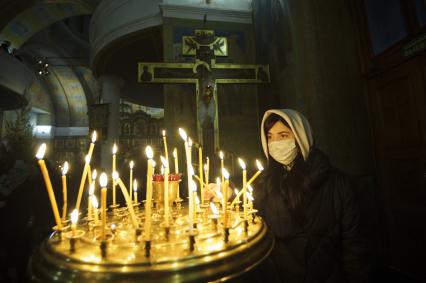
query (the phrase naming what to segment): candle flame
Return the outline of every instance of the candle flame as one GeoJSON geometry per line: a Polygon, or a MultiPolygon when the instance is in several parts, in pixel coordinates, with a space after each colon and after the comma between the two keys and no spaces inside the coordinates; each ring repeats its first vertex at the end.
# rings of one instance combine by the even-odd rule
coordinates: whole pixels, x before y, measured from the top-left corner
{"type": "Polygon", "coordinates": [[[230,175],[227,169],[223,168],[222,172],[225,179],[229,180],[230,175]]]}
{"type": "Polygon", "coordinates": [[[219,154],[220,159],[223,160],[224,159],[224,155],[222,151],[220,151],[219,154]]]}
{"type": "Polygon", "coordinates": [[[196,192],[197,190],[197,185],[195,181],[193,180],[191,180],[190,183],[191,190],[192,192],[196,192]]]}
{"type": "Polygon", "coordinates": [[[78,210],[76,209],[74,209],[71,214],[71,223],[75,225],[77,223],[79,214],[78,215],[78,210]]]}
{"type": "Polygon", "coordinates": [[[178,149],[174,148],[173,153],[173,157],[176,158],[177,158],[177,150],[178,149]]]}
{"type": "Polygon", "coordinates": [[[92,136],[92,143],[94,143],[96,141],[97,137],[97,132],[95,131],[93,131],[92,136]]]}
{"type": "Polygon", "coordinates": [[[238,195],[239,191],[239,190],[235,188],[234,191],[235,195],[238,195]]]}
{"type": "Polygon", "coordinates": [[[112,153],[115,154],[116,154],[118,149],[116,144],[115,142],[112,149],[112,153]]]}
{"type": "Polygon", "coordinates": [[[213,202],[210,202],[210,206],[211,210],[214,215],[218,215],[219,213],[219,212],[216,206],[213,202]]]}
{"type": "Polygon", "coordinates": [[[132,161],[134,160],[130,161],[129,167],[131,168],[129,169],[133,169],[134,165],[134,161],[132,161]]]}
{"type": "Polygon", "coordinates": [[[108,182],[108,178],[106,173],[102,172],[104,173],[101,173],[99,180],[100,186],[102,187],[106,187],[108,182]]]}
{"type": "Polygon", "coordinates": [[[69,165],[67,161],[65,161],[63,165],[62,171],[62,175],[66,175],[69,169],[69,165]]]}
{"type": "Polygon", "coordinates": [[[156,163],[153,159],[152,162],[152,166],[154,170],[156,166],[156,163]]]}
{"type": "Polygon", "coordinates": [[[154,154],[152,148],[149,146],[147,146],[145,150],[146,155],[148,159],[152,159],[154,154]]]}
{"type": "Polygon", "coordinates": [[[195,174],[195,173],[194,169],[192,165],[190,165],[188,169],[189,171],[189,173],[191,176],[195,174]]]}
{"type": "Polygon", "coordinates": [[[264,169],[264,168],[258,159],[257,161],[256,159],[256,163],[258,170],[259,171],[263,171],[264,169]]]}
{"type": "Polygon", "coordinates": [[[187,137],[188,138],[186,133],[185,130],[184,130],[181,128],[178,129],[178,130],[181,137],[184,141],[187,141],[187,137]]]}
{"type": "Polygon", "coordinates": [[[162,130],[162,136],[165,137],[166,135],[166,131],[164,130],[162,130]]]}
{"type": "Polygon", "coordinates": [[[244,161],[240,158],[238,158],[238,161],[240,165],[243,170],[246,170],[246,165],[244,161]]]}
{"type": "Polygon", "coordinates": [[[92,207],[96,209],[98,208],[98,203],[97,199],[95,195],[92,195],[91,197],[92,207]]]}
{"type": "Polygon", "coordinates": [[[218,190],[217,188],[216,192],[217,196],[221,199],[223,199],[223,196],[219,188],[218,190]]]}
{"type": "Polygon", "coordinates": [[[246,192],[246,197],[247,195],[248,200],[252,202],[254,199],[252,195],[248,192],[246,192]]]}
{"type": "Polygon", "coordinates": [[[250,185],[247,186],[249,192],[252,193],[253,191],[253,187],[250,185]]]}
{"type": "Polygon", "coordinates": [[[92,158],[88,155],[86,155],[85,158],[85,163],[88,164],[90,163],[91,159],[92,158]]]}
{"type": "Polygon", "coordinates": [[[205,162],[204,166],[203,166],[205,171],[207,171],[208,168],[206,163],[205,162]]]}
{"type": "Polygon", "coordinates": [[[136,178],[133,182],[133,191],[136,192],[137,192],[138,184],[136,178]]]}
{"type": "Polygon", "coordinates": [[[46,149],[46,144],[44,143],[42,143],[39,148],[36,154],[36,158],[39,160],[43,159],[46,149]]]}
{"type": "Polygon", "coordinates": [[[117,171],[114,171],[112,174],[112,178],[115,180],[117,180],[119,177],[119,175],[117,171]]]}
{"type": "Polygon", "coordinates": [[[166,168],[168,168],[169,164],[168,165],[168,161],[165,157],[161,156],[160,157],[161,161],[163,166],[166,168]]]}
{"type": "Polygon", "coordinates": [[[94,193],[95,188],[94,183],[91,183],[89,187],[89,196],[92,196],[94,193]]]}
{"type": "Polygon", "coordinates": [[[92,180],[96,180],[97,176],[97,171],[95,168],[92,172],[92,180]]]}
{"type": "Polygon", "coordinates": [[[114,223],[112,224],[111,225],[111,230],[115,230],[116,226],[114,223]]]}

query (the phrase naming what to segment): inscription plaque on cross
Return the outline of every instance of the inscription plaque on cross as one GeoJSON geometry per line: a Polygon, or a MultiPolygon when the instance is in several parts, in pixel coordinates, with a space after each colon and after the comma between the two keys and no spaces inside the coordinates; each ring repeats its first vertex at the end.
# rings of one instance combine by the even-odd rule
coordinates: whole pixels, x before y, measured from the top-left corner
{"type": "Polygon", "coordinates": [[[210,156],[219,149],[219,124],[218,109],[217,84],[247,84],[270,83],[269,65],[216,63],[216,57],[226,57],[228,53],[227,37],[216,37],[214,30],[203,30],[199,29],[195,31],[193,36],[182,36],[182,54],[186,56],[195,56],[194,63],[158,63],[138,62],[138,82],[143,83],[174,83],[195,84],[196,90],[197,120],[197,130],[198,140],[201,144],[205,152],[210,156]]]}

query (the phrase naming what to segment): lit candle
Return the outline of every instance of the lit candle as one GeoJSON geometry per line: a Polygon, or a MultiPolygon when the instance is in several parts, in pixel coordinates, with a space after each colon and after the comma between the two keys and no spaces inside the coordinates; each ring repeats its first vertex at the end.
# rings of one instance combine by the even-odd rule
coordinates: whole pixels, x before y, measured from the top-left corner
{"type": "Polygon", "coordinates": [[[206,157],[206,163],[204,167],[205,171],[205,184],[209,184],[209,157],[206,157]]]}
{"type": "Polygon", "coordinates": [[[200,209],[200,199],[196,193],[196,190],[194,193],[195,197],[196,209],[198,212],[200,209]]]}
{"type": "Polygon", "coordinates": [[[197,186],[195,181],[193,180],[191,180],[191,192],[194,204],[193,202],[193,216],[194,220],[196,217],[196,210],[197,212],[196,206],[196,202],[198,197],[197,194],[197,186]]]}
{"type": "Polygon", "coordinates": [[[133,180],[133,170],[134,164],[133,160],[131,161],[130,161],[129,165],[130,169],[129,186],[129,194],[131,200],[132,198],[132,194],[133,188],[132,190],[133,180]]]}
{"type": "Polygon", "coordinates": [[[137,183],[135,179],[133,184],[134,200],[136,206],[138,203],[137,187],[137,183]]]}
{"type": "Polygon", "coordinates": [[[177,174],[179,173],[178,162],[178,155],[177,150],[178,149],[174,148],[173,153],[174,161],[174,165],[175,173],[177,174]]]}
{"type": "Polygon", "coordinates": [[[155,174],[155,170],[156,164],[155,160],[152,160],[152,171],[153,169],[152,174],[155,174]]]}
{"type": "Polygon", "coordinates": [[[248,191],[248,195],[247,195],[249,203],[249,208],[252,209],[253,209],[253,200],[254,202],[253,193],[253,187],[250,185],[247,186],[248,191]]]}
{"type": "Polygon", "coordinates": [[[244,191],[243,196],[243,203],[244,215],[244,219],[247,220],[248,213],[248,209],[247,204],[248,206],[247,199],[247,193],[246,195],[247,187],[247,176],[246,165],[244,161],[240,158],[238,158],[239,163],[243,171],[242,170],[243,179],[243,183],[242,190],[244,191]]]}
{"type": "Polygon", "coordinates": [[[192,145],[193,143],[191,138],[189,136],[188,138],[188,145],[189,151],[190,155],[189,153],[190,161],[191,166],[192,164],[192,145]]]}
{"type": "Polygon", "coordinates": [[[256,163],[258,170],[249,180],[247,183],[247,186],[251,184],[260,174],[264,169],[261,163],[259,162],[261,161],[256,160],[256,163]]]}
{"type": "Polygon", "coordinates": [[[92,195],[91,198],[92,205],[93,209],[93,213],[94,221],[95,225],[98,225],[99,220],[98,215],[98,203],[97,199],[95,195],[92,195]]]}
{"type": "MultiPolygon", "coordinates": [[[[220,200],[222,200],[221,196],[222,196],[221,180],[218,176],[216,179],[216,193],[220,200]]],[[[223,201],[222,204],[223,206],[223,201]]]]}
{"type": "Polygon", "coordinates": [[[93,153],[95,142],[97,138],[97,134],[96,131],[93,131],[92,136],[91,143],[89,147],[89,151],[88,152],[89,158],[91,158],[93,153]]]}
{"type": "MultiPolygon", "coordinates": [[[[114,143],[112,151],[113,156],[112,163],[112,172],[115,172],[116,170],[116,159],[117,147],[116,143],[114,143]]],[[[115,208],[116,204],[116,183],[114,179],[113,180],[112,184],[113,198],[113,205],[115,208]]]]}
{"type": "Polygon", "coordinates": [[[193,200],[192,202],[193,196],[191,187],[192,177],[190,170],[191,166],[191,160],[189,147],[188,142],[188,138],[186,132],[181,128],[179,128],[179,133],[181,137],[184,141],[185,150],[187,167],[187,175],[188,191],[189,203],[188,205],[189,209],[188,214],[189,212],[189,228],[192,232],[193,226],[193,220],[194,222],[193,215],[193,200]]]}
{"type": "Polygon", "coordinates": [[[154,154],[152,148],[148,145],[145,150],[147,158],[148,158],[147,170],[146,185],[146,197],[145,218],[145,226],[144,228],[145,232],[146,240],[150,240],[151,230],[151,218],[152,196],[152,186],[153,164],[153,159],[152,159],[154,154]]]}
{"type": "Polygon", "coordinates": [[[67,161],[65,161],[62,168],[62,183],[63,201],[63,206],[62,217],[62,221],[64,221],[66,220],[67,208],[67,180],[66,175],[69,169],[69,165],[67,161]]]}
{"type": "Polygon", "coordinates": [[[200,185],[201,199],[201,203],[204,204],[204,185],[203,180],[204,182],[203,171],[203,162],[202,149],[201,144],[198,149],[199,161],[199,181],[200,185]]]}
{"type": "Polygon", "coordinates": [[[223,173],[224,167],[224,155],[222,151],[221,152],[220,150],[219,155],[221,162],[221,181],[223,185],[224,182],[224,177],[223,173]]]}
{"type": "Polygon", "coordinates": [[[106,186],[108,181],[106,173],[102,173],[100,176],[99,181],[101,188],[101,219],[102,223],[101,228],[101,237],[104,242],[106,239],[106,216],[107,218],[106,212],[107,194],[107,190],[106,186]]]}
{"type": "Polygon", "coordinates": [[[85,158],[85,165],[83,171],[82,177],[80,183],[77,199],[76,206],[75,206],[78,211],[80,208],[81,201],[84,187],[89,168],[90,160],[91,160],[89,155],[86,155],[85,158]]]}
{"type": "Polygon", "coordinates": [[[162,156],[160,156],[162,163],[164,167],[164,212],[165,224],[167,228],[169,225],[169,180],[169,165],[167,159],[162,156]]]}
{"type": "Polygon", "coordinates": [[[169,160],[168,151],[167,142],[166,135],[166,131],[164,130],[162,130],[162,134],[163,138],[164,149],[165,157],[167,161],[169,160]]]}
{"type": "MultiPolygon", "coordinates": [[[[175,174],[179,174],[178,159],[178,155],[177,150],[178,149],[174,148],[173,153],[174,160],[175,174]]],[[[179,185],[178,183],[177,194],[177,200],[180,200],[180,190],[179,185]]]]}
{"type": "Polygon", "coordinates": [[[38,160],[39,165],[44,179],[45,184],[48,194],[57,227],[58,231],[62,229],[61,219],[59,213],[56,200],[54,193],[49,175],[47,170],[46,165],[43,159],[46,149],[46,145],[44,142],[39,148],[36,157],[38,160]]]}
{"type": "Polygon", "coordinates": [[[91,184],[93,184],[93,195],[96,188],[97,171],[95,168],[92,172],[92,180],[91,184]]]}
{"type": "MultiPolygon", "coordinates": [[[[136,216],[134,211],[133,204],[127,189],[122,181],[119,177],[118,173],[117,172],[113,172],[113,177],[120,188],[125,199],[128,209],[131,220],[134,227],[136,229],[138,228],[138,224],[136,216]]],[[[135,179],[133,189],[137,189],[137,182],[135,179]]],[[[134,197],[137,197],[136,193],[134,197]]]]}
{"type": "Polygon", "coordinates": [[[225,182],[223,186],[223,223],[224,227],[227,227],[227,223],[228,217],[227,213],[228,197],[229,178],[230,176],[228,171],[224,168],[222,172],[225,179],[225,182]]]}
{"type": "Polygon", "coordinates": [[[92,176],[92,172],[91,170],[90,163],[88,164],[87,173],[87,180],[89,185],[89,187],[92,182],[93,181],[92,176]]]}
{"type": "Polygon", "coordinates": [[[94,194],[95,187],[94,182],[92,182],[89,187],[89,193],[88,210],[87,215],[89,220],[91,220],[92,214],[92,202],[90,200],[91,198],[94,194]]]}
{"type": "Polygon", "coordinates": [[[77,209],[74,209],[71,214],[71,224],[72,236],[75,237],[76,233],[76,227],[78,220],[78,218],[79,214],[77,209]]]}

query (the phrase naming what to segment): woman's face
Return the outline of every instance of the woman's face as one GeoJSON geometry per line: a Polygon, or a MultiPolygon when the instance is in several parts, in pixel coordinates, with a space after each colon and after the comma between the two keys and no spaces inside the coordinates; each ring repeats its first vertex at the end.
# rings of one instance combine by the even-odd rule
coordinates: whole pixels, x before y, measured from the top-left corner
{"type": "Polygon", "coordinates": [[[277,121],[268,132],[267,135],[268,143],[275,142],[273,141],[278,141],[288,139],[294,139],[294,135],[290,128],[285,125],[281,121],[277,121]]]}

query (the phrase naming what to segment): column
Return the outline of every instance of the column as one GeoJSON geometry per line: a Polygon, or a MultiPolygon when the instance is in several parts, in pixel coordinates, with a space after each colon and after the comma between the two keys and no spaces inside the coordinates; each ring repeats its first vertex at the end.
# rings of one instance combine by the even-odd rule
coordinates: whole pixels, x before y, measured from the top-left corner
{"type": "Polygon", "coordinates": [[[120,91],[124,84],[124,80],[116,76],[109,75],[105,75],[98,78],[101,85],[101,103],[105,103],[109,104],[108,109],[108,120],[107,135],[106,139],[101,142],[101,167],[108,172],[110,172],[112,165],[112,148],[115,141],[118,144],[120,125],[120,91]]]}

